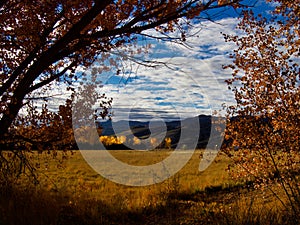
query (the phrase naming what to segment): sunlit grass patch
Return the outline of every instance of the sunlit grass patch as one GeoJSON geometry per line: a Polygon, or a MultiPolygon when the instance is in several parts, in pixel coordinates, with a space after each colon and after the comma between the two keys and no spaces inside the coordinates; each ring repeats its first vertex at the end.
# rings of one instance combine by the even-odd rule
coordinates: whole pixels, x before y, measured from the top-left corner
{"type": "MultiPolygon", "coordinates": [[[[180,172],[161,183],[140,187],[134,187],[121,185],[104,178],[92,169],[83,158],[79,151],[75,151],[71,155],[58,151],[56,157],[46,152],[31,154],[32,163],[39,163],[38,172],[39,184],[35,186],[24,178],[19,179],[19,184],[13,184],[6,194],[1,196],[0,213],[4,215],[3,221],[14,221],[9,224],[28,224],[28,221],[32,220],[30,224],[48,224],[45,219],[40,219],[42,215],[54,224],[74,224],[75,220],[83,224],[151,224],[155,222],[159,224],[242,224],[246,223],[267,224],[269,220],[274,224],[281,224],[282,219],[278,212],[280,212],[280,202],[273,197],[268,190],[260,191],[246,186],[231,179],[226,169],[231,162],[225,155],[219,154],[213,163],[203,172],[198,171],[199,164],[203,154],[203,150],[196,150],[188,163],[184,166],[180,172]],[[15,213],[26,219],[13,218],[15,213]],[[29,203],[31,207],[24,207],[29,203]]],[[[165,158],[172,152],[167,150],[159,151],[110,151],[113,156],[124,162],[139,165],[147,165],[165,158]]]]}

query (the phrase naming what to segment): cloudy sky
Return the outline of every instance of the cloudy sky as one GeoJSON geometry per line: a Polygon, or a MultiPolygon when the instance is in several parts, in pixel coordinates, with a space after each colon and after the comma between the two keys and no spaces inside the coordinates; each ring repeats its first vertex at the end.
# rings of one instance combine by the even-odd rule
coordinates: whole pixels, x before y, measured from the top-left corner
{"type": "Polygon", "coordinates": [[[230,76],[230,71],[226,71],[222,70],[222,65],[230,62],[228,55],[234,46],[225,42],[220,32],[228,32],[232,33],[236,24],[237,20],[232,18],[218,20],[218,23],[204,22],[200,25],[196,25],[189,33],[198,33],[195,36],[187,39],[188,48],[178,44],[167,42],[152,42],[152,47],[149,51],[149,58],[158,61],[167,63],[168,67],[162,65],[155,68],[151,68],[133,65],[133,69],[129,68],[126,74],[117,76],[112,74],[107,74],[101,77],[104,85],[103,91],[108,96],[114,98],[113,105],[114,116],[117,121],[121,117],[130,117],[130,119],[141,119],[150,116],[167,118],[180,117],[180,118],[202,114],[210,114],[215,110],[221,109],[222,103],[233,103],[233,95],[228,91],[224,80],[230,76]],[[199,31],[201,25],[202,30],[199,31]]]}
{"type": "MultiPolygon", "coordinates": [[[[153,60],[166,63],[168,67],[162,65],[155,68],[140,66],[129,61],[123,63],[123,73],[116,75],[115,71],[108,73],[101,74],[99,78],[103,84],[103,88],[99,89],[99,91],[114,99],[113,104],[114,120],[148,120],[151,118],[161,118],[164,120],[169,120],[194,116],[202,114],[211,115],[213,111],[222,109],[222,104],[234,104],[234,99],[233,95],[227,88],[225,80],[231,76],[230,71],[222,69],[222,66],[230,63],[229,55],[233,50],[235,46],[231,43],[226,43],[221,32],[228,34],[235,34],[238,32],[235,28],[238,22],[237,13],[231,11],[227,11],[218,14],[218,18],[214,22],[206,21],[196,24],[189,30],[189,34],[194,34],[186,40],[187,47],[178,44],[164,41],[143,40],[141,44],[151,43],[151,47],[148,54],[143,57],[148,60],[153,60]]],[[[268,13],[268,8],[260,0],[255,8],[256,12],[265,14],[268,13]]]]}

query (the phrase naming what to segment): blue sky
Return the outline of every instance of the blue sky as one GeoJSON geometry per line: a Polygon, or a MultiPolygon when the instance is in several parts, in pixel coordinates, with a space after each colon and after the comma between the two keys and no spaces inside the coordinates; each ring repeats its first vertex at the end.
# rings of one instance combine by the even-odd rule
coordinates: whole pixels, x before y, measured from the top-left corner
{"type": "MultiPolygon", "coordinates": [[[[230,71],[223,70],[221,66],[231,62],[229,55],[233,50],[235,46],[231,43],[225,43],[221,32],[229,34],[237,34],[236,26],[238,22],[238,13],[233,10],[227,10],[219,12],[211,12],[215,16],[215,22],[205,21],[193,25],[189,32],[192,36],[187,38],[186,43],[189,47],[184,47],[179,44],[161,41],[145,40],[153,46],[149,50],[149,54],[142,56],[146,59],[159,61],[168,64],[170,68],[163,66],[155,68],[144,67],[129,61],[125,61],[122,66],[123,74],[118,75],[114,72],[102,74],[99,76],[104,86],[98,91],[114,98],[113,103],[114,120],[148,120],[153,117],[167,120],[190,117],[202,114],[211,115],[213,111],[222,109],[222,104],[234,104],[234,95],[228,90],[224,81],[231,76],[230,71]]],[[[270,8],[261,0],[259,0],[253,10],[257,13],[267,15],[270,8]]],[[[148,31],[149,34],[155,35],[155,31],[148,31]]]]}

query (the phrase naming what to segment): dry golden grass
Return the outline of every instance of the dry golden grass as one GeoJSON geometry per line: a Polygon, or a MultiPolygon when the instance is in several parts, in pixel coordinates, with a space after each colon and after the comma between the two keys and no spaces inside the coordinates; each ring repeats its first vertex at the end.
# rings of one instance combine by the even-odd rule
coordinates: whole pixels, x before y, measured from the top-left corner
{"type": "MultiPolygon", "coordinates": [[[[54,192],[66,193],[70,193],[74,196],[80,195],[84,195],[88,198],[92,198],[106,202],[111,202],[113,198],[122,199],[126,199],[126,204],[128,208],[137,207],[144,207],[148,205],[156,204],[160,202],[159,197],[162,193],[174,191],[192,193],[203,190],[209,186],[232,185],[226,169],[229,162],[224,156],[218,156],[215,162],[213,162],[209,168],[203,172],[199,172],[198,168],[202,153],[200,150],[195,152],[193,156],[186,166],[181,171],[164,182],[144,187],[130,187],[117,184],[110,181],[102,177],[90,167],[81,155],[79,151],[75,151],[73,155],[68,154],[68,159],[60,163],[61,153],[58,154],[56,160],[53,159],[45,152],[36,156],[36,161],[41,165],[38,173],[40,177],[40,186],[54,192]]],[[[122,161],[132,165],[149,165],[160,161],[169,155],[171,151],[111,151],[112,155],[122,161]]]]}
{"type": "MultiPolygon", "coordinates": [[[[1,190],[0,209],[0,223],[8,225],[43,224],[56,224],[61,225],[78,224],[82,225],[101,224],[284,224],[283,214],[277,213],[281,210],[279,202],[266,191],[251,190],[238,186],[229,176],[226,169],[230,161],[221,153],[212,164],[203,172],[197,171],[203,151],[197,150],[189,162],[180,172],[161,183],[143,187],[133,187],[116,184],[100,176],[85,162],[79,151],[74,151],[73,154],[68,154],[66,160],[63,152],[58,152],[55,158],[46,152],[31,154],[32,162],[39,166],[37,173],[40,181],[39,185],[34,187],[32,183],[27,183],[25,178],[19,179],[20,184],[15,184],[5,190],[1,190]]],[[[160,161],[169,155],[170,151],[111,151],[112,155],[124,162],[135,165],[146,165],[160,161]]]]}

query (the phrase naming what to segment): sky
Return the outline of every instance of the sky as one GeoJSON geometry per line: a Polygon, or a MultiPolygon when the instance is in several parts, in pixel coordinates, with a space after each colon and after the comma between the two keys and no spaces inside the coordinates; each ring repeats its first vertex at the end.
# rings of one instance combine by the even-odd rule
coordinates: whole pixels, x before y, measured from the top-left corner
{"type": "MultiPolygon", "coordinates": [[[[151,47],[148,54],[141,56],[148,60],[153,60],[166,63],[168,67],[161,65],[155,68],[141,66],[129,61],[124,61],[122,71],[125,72],[117,75],[115,71],[101,74],[99,78],[103,85],[98,91],[105,94],[109,97],[113,97],[113,120],[141,120],[160,119],[167,120],[182,119],[199,115],[201,114],[212,115],[213,112],[217,111],[224,115],[222,104],[231,105],[235,103],[233,93],[228,90],[225,80],[231,77],[231,70],[222,70],[222,66],[232,62],[228,55],[234,50],[235,46],[233,43],[226,43],[221,32],[228,34],[237,34],[239,31],[235,29],[239,20],[237,18],[238,14],[232,10],[228,10],[223,12],[211,12],[217,16],[214,21],[203,21],[200,23],[193,23],[193,27],[189,30],[189,34],[193,34],[186,41],[186,46],[171,42],[152,40],[142,40],[140,44],[151,43],[151,47]]],[[[256,4],[254,11],[266,15],[270,9],[260,0],[256,4]]],[[[52,108],[57,105],[56,101],[64,99],[64,92],[52,104],[52,108]]],[[[60,94],[62,90],[56,89],[53,93],[60,94]]],[[[154,34],[155,31],[148,31],[148,34],[154,34]]]]}
{"type": "Polygon", "coordinates": [[[117,121],[123,117],[128,117],[133,120],[137,119],[140,120],[149,116],[168,118],[184,118],[204,114],[210,115],[212,111],[221,109],[223,103],[230,103],[234,101],[232,94],[228,91],[224,80],[230,77],[230,71],[223,71],[222,65],[230,63],[228,56],[234,46],[230,43],[225,44],[222,34],[219,32],[228,32],[232,33],[236,24],[236,19],[229,18],[219,20],[218,23],[205,22],[201,25],[202,31],[198,25],[189,32],[194,33],[198,35],[187,39],[188,48],[175,43],[165,42],[153,42],[148,58],[167,63],[168,67],[164,66],[160,66],[156,68],[150,68],[144,67],[134,68],[126,74],[117,76],[109,74],[101,77],[104,85],[103,91],[109,97],[113,97],[114,116],[117,121]]]}

